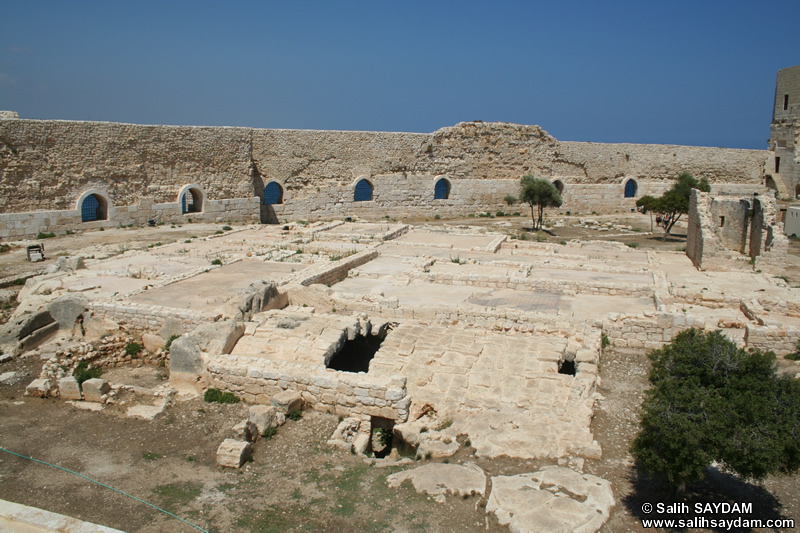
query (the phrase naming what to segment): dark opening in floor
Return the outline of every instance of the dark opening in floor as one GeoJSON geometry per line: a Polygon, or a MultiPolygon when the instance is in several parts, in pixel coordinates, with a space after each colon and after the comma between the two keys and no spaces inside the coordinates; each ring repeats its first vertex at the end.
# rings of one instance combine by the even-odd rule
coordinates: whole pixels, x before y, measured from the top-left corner
{"type": "Polygon", "coordinates": [[[575,376],[576,372],[576,366],[574,361],[569,361],[565,360],[560,362],[559,361],[558,374],[564,374],[568,375],[575,376]]]}
{"type": "Polygon", "coordinates": [[[369,364],[380,347],[387,334],[377,335],[357,336],[352,340],[347,340],[341,350],[335,354],[329,361],[326,366],[332,369],[349,372],[367,372],[369,368],[369,364]]]}

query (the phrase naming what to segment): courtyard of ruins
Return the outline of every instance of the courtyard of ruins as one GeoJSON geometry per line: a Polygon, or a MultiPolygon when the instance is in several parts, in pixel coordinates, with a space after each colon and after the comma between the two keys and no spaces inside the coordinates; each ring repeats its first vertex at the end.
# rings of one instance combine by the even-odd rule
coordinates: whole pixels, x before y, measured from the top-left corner
{"type": "MultiPolygon", "coordinates": [[[[143,432],[153,427],[152,450],[172,422],[188,440],[195,429],[203,433],[192,452],[169,451],[180,459],[168,468],[174,478],[196,482],[198,467],[219,486],[230,483],[271,484],[283,461],[305,462],[295,451],[342,474],[367,463],[394,475],[428,465],[476,467],[485,477],[473,487],[426,493],[443,503],[417,496],[408,484],[392,489],[382,474],[372,480],[375,494],[425,514],[447,510],[423,523],[407,514],[380,515],[378,530],[524,528],[524,511],[505,508],[489,488],[526,492],[531,486],[502,476],[544,475],[554,466],[606,482],[615,497],[604,506],[572,513],[589,518],[568,526],[621,532],[636,525],[630,498],[658,489],[638,489],[626,444],[636,430],[638,406],[646,383],[647,351],[658,348],[688,326],[720,331],[740,345],[776,351],[780,372],[799,374],[800,364],[783,359],[800,339],[800,245],[791,241],[783,270],[763,272],[742,254],[727,271],[699,271],[684,252],[685,238],[664,242],[661,230],[651,233],[649,216],[637,214],[582,217],[551,215],[546,232],[526,232],[525,217],[369,222],[323,221],[268,225],[185,224],[179,227],[127,228],[88,232],[46,241],[46,262],[26,263],[23,240],[0,256],[6,335],[16,324],[18,337],[4,346],[0,410],[10,426],[24,430],[26,409],[45,420],[47,408],[97,428],[116,427],[127,419],[143,432]],[[253,442],[253,461],[238,474],[214,464],[215,449],[225,437],[244,439],[232,429],[248,411],[242,406],[197,407],[208,386],[233,393],[248,405],[270,405],[273,398],[289,390],[301,398],[307,418],[278,427],[276,439],[253,442]],[[103,366],[110,388],[97,403],[75,399],[68,406],[58,385],[80,358],[103,366]],[[378,428],[391,430],[391,442],[379,453],[373,440],[359,448],[357,437],[378,428]],[[145,345],[142,356],[126,357],[122,348],[131,341],[145,345]],[[209,430],[196,413],[214,410],[216,426],[209,430]],[[203,328],[225,332],[222,337],[202,337],[203,328]],[[264,450],[278,450],[294,458],[277,459],[264,450]],[[280,437],[306,431],[290,445],[280,437]],[[52,319],[32,320],[44,308],[52,319]]],[[[210,530],[259,528],[239,520],[225,492],[206,485],[192,498],[173,505],[210,530]]],[[[127,504],[118,522],[92,507],[73,514],[69,496],[60,496],[53,510],[125,530],[133,510],[127,504]]],[[[302,483],[284,471],[296,503],[321,497],[344,480],[328,485],[306,473],[302,483]]],[[[800,518],[795,477],[766,483],[783,506],[778,516],[800,518]]],[[[47,507],[20,467],[1,457],[0,479],[19,482],[28,505],[47,507]]],[[[87,450],[116,466],[94,473],[113,486],[113,471],[125,461],[86,442],[87,450]]],[[[169,522],[156,516],[136,518],[136,531],[157,531],[169,522]]],[[[145,467],[135,451],[124,471],[145,467]]],[[[334,518],[360,517],[368,511],[351,502],[354,514],[334,518]]],[[[256,517],[265,510],[241,494],[256,517]]],[[[302,528],[303,521],[293,516],[283,529],[302,528]]],[[[604,500],[603,494],[570,502],[604,500]]],[[[0,498],[15,500],[7,489],[0,498]]],[[[328,516],[317,509],[313,520],[328,516]]]]}

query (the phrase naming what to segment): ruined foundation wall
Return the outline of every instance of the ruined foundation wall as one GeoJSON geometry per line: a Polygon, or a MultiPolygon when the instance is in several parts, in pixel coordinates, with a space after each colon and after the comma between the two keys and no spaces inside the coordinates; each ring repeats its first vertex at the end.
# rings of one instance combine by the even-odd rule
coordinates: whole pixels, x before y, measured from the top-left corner
{"type": "Polygon", "coordinates": [[[377,377],[325,369],[313,369],[293,362],[226,355],[218,355],[210,361],[208,367],[212,386],[224,391],[231,391],[249,403],[268,404],[275,394],[288,390],[299,392],[308,406],[317,410],[334,413],[343,416],[375,416],[403,422],[407,420],[410,401],[406,387],[406,378],[398,376],[388,377],[377,377]]]}
{"type": "Polygon", "coordinates": [[[145,333],[155,333],[163,326],[167,319],[177,319],[183,323],[185,332],[190,331],[200,325],[218,320],[220,316],[211,314],[160,306],[129,303],[95,302],[90,302],[88,308],[96,316],[107,318],[125,327],[127,331],[141,335],[145,333]]]}

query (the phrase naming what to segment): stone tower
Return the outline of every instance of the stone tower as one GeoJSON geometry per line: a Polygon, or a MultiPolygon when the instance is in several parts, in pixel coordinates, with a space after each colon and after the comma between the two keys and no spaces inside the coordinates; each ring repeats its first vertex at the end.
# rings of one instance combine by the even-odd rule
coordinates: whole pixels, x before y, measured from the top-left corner
{"type": "Polygon", "coordinates": [[[774,153],[774,162],[768,164],[766,171],[767,186],[777,190],[781,198],[788,199],[800,198],[800,65],[779,70],[777,76],[776,90],[769,144],[769,150],[774,153]]]}

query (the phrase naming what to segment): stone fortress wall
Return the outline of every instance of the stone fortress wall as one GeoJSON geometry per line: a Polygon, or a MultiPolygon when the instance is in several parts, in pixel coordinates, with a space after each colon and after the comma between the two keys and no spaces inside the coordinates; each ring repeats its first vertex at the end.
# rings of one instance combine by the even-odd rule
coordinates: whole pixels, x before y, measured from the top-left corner
{"type": "Polygon", "coordinates": [[[714,194],[751,194],[764,189],[768,151],[660,145],[608,144],[558,141],[540,127],[501,123],[468,122],[444,128],[430,134],[135,125],[129,124],[18,119],[7,113],[0,122],[0,238],[22,238],[45,232],[146,223],[149,219],[178,223],[186,218],[209,221],[275,222],[288,220],[338,218],[349,216],[371,219],[408,216],[465,215],[489,211],[522,211],[522,206],[507,207],[503,197],[519,193],[519,176],[529,173],[555,181],[563,190],[564,203],[561,210],[576,213],[630,211],[640,196],[661,194],[683,170],[710,180],[714,194]],[[92,194],[100,201],[102,213],[97,221],[82,222],[81,205],[92,194]],[[354,189],[360,180],[367,180],[372,188],[371,200],[354,201],[354,189]],[[264,205],[265,186],[280,187],[279,203],[264,205]],[[446,179],[446,198],[434,199],[436,182],[446,179]],[[181,196],[194,197],[194,208],[184,213],[181,196]]]}

